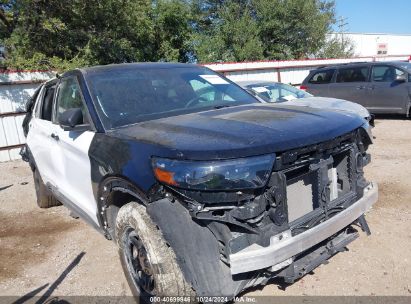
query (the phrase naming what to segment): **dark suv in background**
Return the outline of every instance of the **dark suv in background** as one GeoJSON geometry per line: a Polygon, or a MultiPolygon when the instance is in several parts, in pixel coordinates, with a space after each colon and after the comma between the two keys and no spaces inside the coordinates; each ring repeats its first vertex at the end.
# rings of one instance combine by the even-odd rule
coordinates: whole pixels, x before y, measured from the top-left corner
{"type": "Polygon", "coordinates": [[[371,63],[354,63],[323,67],[311,71],[302,84],[302,88],[317,96],[331,97],[343,99],[358,103],[365,107],[372,113],[379,113],[404,114],[408,117],[410,116],[411,100],[411,63],[405,62],[373,62],[371,63]]]}

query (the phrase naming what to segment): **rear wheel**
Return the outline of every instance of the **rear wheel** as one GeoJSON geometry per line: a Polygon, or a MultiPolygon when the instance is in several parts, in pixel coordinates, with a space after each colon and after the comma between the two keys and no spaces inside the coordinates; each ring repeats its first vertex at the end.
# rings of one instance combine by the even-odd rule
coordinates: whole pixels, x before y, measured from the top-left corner
{"type": "Polygon", "coordinates": [[[36,168],[33,172],[33,176],[36,194],[37,200],[37,205],[41,208],[48,208],[61,205],[61,204],[50,192],[44,184],[42,179],[37,169],[36,168]]]}
{"type": "Polygon", "coordinates": [[[119,253],[122,266],[126,277],[133,295],[139,298],[140,302],[145,303],[152,302],[151,297],[156,296],[187,296],[194,297],[194,291],[184,278],[183,274],[177,262],[175,254],[171,247],[167,245],[159,229],[152,221],[146,211],[145,207],[135,202],[131,202],[122,207],[119,211],[116,220],[116,238],[119,248],[119,253]]]}

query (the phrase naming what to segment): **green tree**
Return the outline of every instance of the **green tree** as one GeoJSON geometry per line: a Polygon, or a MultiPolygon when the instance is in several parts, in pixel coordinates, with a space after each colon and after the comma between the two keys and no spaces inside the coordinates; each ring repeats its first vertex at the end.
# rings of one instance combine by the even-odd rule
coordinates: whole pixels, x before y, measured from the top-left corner
{"type": "Polygon", "coordinates": [[[355,50],[354,44],[352,40],[346,37],[344,37],[342,33],[338,34],[331,34],[327,35],[326,41],[322,47],[315,55],[315,57],[320,58],[349,58],[354,56],[354,48],[355,50]]]}
{"type": "Polygon", "coordinates": [[[323,0],[253,0],[256,17],[260,31],[260,37],[264,47],[264,57],[268,59],[298,59],[306,57],[318,51],[323,45],[325,41],[325,36],[334,22],[334,2],[323,0]]]}
{"type": "Polygon", "coordinates": [[[16,10],[15,5],[15,1],[11,0],[6,0],[4,1],[0,1],[0,38],[2,43],[5,38],[6,38],[10,36],[13,31],[15,27],[16,20],[18,16],[17,14],[18,10],[16,10]]]}
{"type": "Polygon", "coordinates": [[[192,29],[190,25],[191,15],[189,7],[182,1],[176,0],[168,1],[159,1],[155,9],[155,38],[157,54],[155,60],[187,62],[191,60],[192,53],[191,42],[191,37],[192,29]]]}
{"type": "Polygon", "coordinates": [[[263,58],[263,49],[262,44],[259,38],[259,30],[256,22],[252,16],[252,12],[247,4],[236,1],[225,1],[224,6],[220,5],[216,9],[212,9],[209,16],[203,19],[202,30],[194,35],[195,47],[196,54],[198,59],[203,62],[222,61],[233,61],[256,60],[263,58]],[[207,25],[205,21],[209,20],[207,25]]]}
{"type": "MultiPolygon", "coordinates": [[[[188,61],[187,57],[190,28],[188,20],[190,12],[185,3],[179,0],[90,0],[86,1],[80,0],[65,1],[51,0],[16,0],[14,5],[6,8],[5,14],[17,14],[15,25],[11,33],[1,35],[9,52],[7,60],[8,65],[17,68],[45,67],[50,66],[64,69],[78,66],[139,61],[188,61]]],[[[6,23],[0,22],[4,29],[6,23]]]]}
{"type": "Polygon", "coordinates": [[[200,62],[211,61],[270,59],[295,59],[307,57],[317,52],[325,44],[325,36],[334,22],[334,2],[325,0],[242,0],[238,1],[222,0],[193,1],[192,10],[197,18],[194,27],[196,33],[193,38],[197,57],[200,62]]]}
{"type": "MultiPolygon", "coordinates": [[[[0,40],[7,50],[6,64],[13,68],[45,68],[52,67],[62,69],[88,65],[141,61],[177,61],[184,62],[237,61],[267,59],[290,59],[308,57],[326,50],[326,35],[334,21],[334,2],[326,0],[134,0],[73,0],[69,1],[53,0],[9,0],[0,2],[0,40]]],[[[336,47],[332,44],[330,50],[336,47]]]]}

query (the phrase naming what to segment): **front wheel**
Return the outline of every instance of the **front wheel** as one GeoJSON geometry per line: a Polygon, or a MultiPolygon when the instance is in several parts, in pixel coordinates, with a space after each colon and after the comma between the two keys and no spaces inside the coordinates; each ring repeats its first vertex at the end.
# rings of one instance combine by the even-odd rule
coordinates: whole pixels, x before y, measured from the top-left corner
{"type": "Polygon", "coordinates": [[[145,207],[135,202],[131,202],[120,208],[116,220],[116,238],[119,248],[119,253],[122,266],[131,290],[134,296],[139,297],[140,302],[147,303],[151,302],[152,297],[157,296],[157,297],[194,296],[194,291],[184,278],[183,274],[177,262],[175,254],[171,247],[165,241],[159,229],[152,221],[146,211],[145,207]]]}

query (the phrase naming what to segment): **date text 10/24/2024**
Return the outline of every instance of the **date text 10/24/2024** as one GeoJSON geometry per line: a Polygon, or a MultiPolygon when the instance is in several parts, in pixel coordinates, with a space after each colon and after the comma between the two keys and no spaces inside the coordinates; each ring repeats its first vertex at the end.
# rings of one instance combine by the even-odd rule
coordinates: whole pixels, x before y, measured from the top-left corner
{"type": "MultiPolygon", "coordinates": [[[[189,303],[193,302],[208,303],[225,303],[231,300],[227,297],[221,296],[216,297],[210,296],[201,296],[192,298],[188,296],[187,297],[183,296],[166,296],[162,297],[154,296],[150,298],[150,303],[189,303]]],[[[236,297],[232,300],[237,303],[256,303],[256,298],[252,297],[242,296],[240,297],[236,297]]]]}

